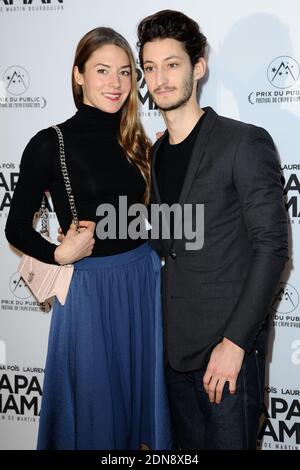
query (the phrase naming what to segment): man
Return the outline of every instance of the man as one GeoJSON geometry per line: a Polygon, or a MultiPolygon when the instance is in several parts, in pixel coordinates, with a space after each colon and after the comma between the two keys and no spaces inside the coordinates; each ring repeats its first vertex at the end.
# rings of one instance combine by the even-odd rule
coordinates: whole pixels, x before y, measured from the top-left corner
{"type": "MultiPolygon", "coordinates": [[[[255,449],[259,417],[262,410],[268,309],[282,270],[287,259],[287,226],[280,169],[271,137],[262,128],[218,116],[212,108],[200,108],[197,99],[197,86],[206,73],[205,55],[206,39],[195,22],[179,11],[164,10],[142,20],[138,27],[139,55],[149,92],[162,113],[167,127],[166,133],[154,144],[152,162],[152,203],[204,204],[204,243],[202,249],[186,250],[186,238],[161,241],[160,250],[167,260],[163,269],[163,299],[168,392],[178,442],[181,449],[255,449]]],[[[172,225],[173,236],[176,226],[172,225]]]]}

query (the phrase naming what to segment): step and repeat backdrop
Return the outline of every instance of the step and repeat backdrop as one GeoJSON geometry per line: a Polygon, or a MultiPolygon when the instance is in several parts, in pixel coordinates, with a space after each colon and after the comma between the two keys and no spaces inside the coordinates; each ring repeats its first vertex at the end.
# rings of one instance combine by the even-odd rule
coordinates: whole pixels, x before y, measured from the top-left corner
{"type": "MultiPolygon", "coordinates": [[[[10,247],[5,239],[4,230],[14,190],[18,179],[20,158],[27,142],[40,129],[65,120],[75,112],[70,83],[71,69],[76,45],[83,34],[95,27],[102,25],[113,27],[128,39],[136,53],[136,26],[144,16],[166,8],[181,10],[198,22],[209,42],[208,61],[209,72],[200,97],[201,106],[210,105],[220,114],[264,127],[271,133],[277,147],[285,180],[290,236],[290,260],[275,293],[270,310],[272,324],[266,374],[265,409],[258,438],[261,449],[295,450],[300,448],[300,245],[299,241],[300,229],[300,33],[299,27],[300,5],[296,0],[235,0],[202,2],[197,0],[144,2],[133,0],[108,2],[100,0],[0,0],[0,147],[0,384],[0,449],[35,449],[40,409],[48,333],[51,316],[51,303],[38,304],[33,298],[17,272],[20,254],[10,247]]],[[[137,63],[141,119],[150,138],[154,141],[156,132],[165,129],[162,117],[149,96],[142,72],[137,63]]],[[[56,237],[57,223],[49,200],[52,235],[56,237]]]]}

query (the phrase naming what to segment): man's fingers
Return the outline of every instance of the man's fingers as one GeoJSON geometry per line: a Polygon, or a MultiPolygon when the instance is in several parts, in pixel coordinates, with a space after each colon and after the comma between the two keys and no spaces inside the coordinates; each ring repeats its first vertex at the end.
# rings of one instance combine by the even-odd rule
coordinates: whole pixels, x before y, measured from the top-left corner
{"type": "Polygon", "coordinates": [[[210,402],[219,404],[222,400],[222,397],[225,384],[227,381],[229,384],[229,390],[230,394],[234,394],[236,391],[236,379],[227,380],[224,378],[219,378],[206,373],[203,379],[203,382],[205,390],[208,394],[210,402]]]}
{"type": "Polygon", "coordinates": [[[203,383],[206,393],[209,393],[209,384],[212,377],[212,374],[210,372],[206,371],[204,376],[203,379],[203,383]]]}
{"type": "Polygon", "coordinates": [[[215,403],[219,404],[221,402],[222,398],[223,391],[225,383],[226,383],[226,379],[219,379],[217,383],[215,397],[215,403]]]}
{"type": "Polygon", "coordinates": [[[229,390],[230,394],[234,394],[236,391],[236,379],[232,379],[230,380],[229,381],[229,390]]]}
{"type": "Polygon", "coordinates": [[[215,402],[216,390],[216,389],[218,382],[218,378],[216,377],[212,377],[209,384],[208,390],[209,400],[211,403],[215,402]]]}

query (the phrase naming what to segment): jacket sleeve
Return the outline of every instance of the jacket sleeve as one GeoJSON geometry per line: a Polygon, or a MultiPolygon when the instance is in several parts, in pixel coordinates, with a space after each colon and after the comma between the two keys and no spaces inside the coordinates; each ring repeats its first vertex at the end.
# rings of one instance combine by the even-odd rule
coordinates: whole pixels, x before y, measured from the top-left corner
{"type": "MultiPolygon", "coordinates": [[[[49,131],[45,130],[40,132],[30,140],[24,151],[21,161],[19,178],[14,193],[11,206],[6,225],[5,231],[7,240],[15,247],[21,251],[42,261],[48,263],[55,263],[54,258],[54,252],[57,246],[49,242],[42,237],[33,227],[33,220],[34,214],[39,210],[44,191],[48,188],[51,181],[53,164],[54,151],[58,152],[58,148],[53,150],[53,144],[49,146],[49,131]]],[[[52,141],[50,138],[50,145],[52,141]]]]}
{"type": "Polygon", "coordinates": [[[251,242],[253,251],[252,261],[240,296],[223,335],[247,351],[250,351],[257,336],[265,322],[271,301],[285,263],[288,259],[288,245],[287,218],[283,194],[281,171],[272,139],[264,129],[251,127],[249,132],[242,138],[236,154],[235,159],[233,179],[240,203],[243,217],[247,228],[248,236],[251,242]]]}
{"type": "MultiPolygon", "coordinates": [[[[153,156],[157,151],[160,144],[164,136],[161,136],[154,144],[151,151],[151,185],[150,200],[150,204],[148,207],[148,220],[151,226],[154,222],[151,218],[151,209],[152,205],[156,205],[159,204],[157,197],[158,196],[154,188],[154,179],[157,181],[156,169],[153,160],[153,156]]],[[[165,256],[166,254],[164,250],[164,246],[160,238],[157,239],[153,237],[153,233],[159,233],[159,227],[152,227],[152,229],[149,233],[150,237],[149,242],[152,247],[157,253],[161,257],[165,256]]]]}

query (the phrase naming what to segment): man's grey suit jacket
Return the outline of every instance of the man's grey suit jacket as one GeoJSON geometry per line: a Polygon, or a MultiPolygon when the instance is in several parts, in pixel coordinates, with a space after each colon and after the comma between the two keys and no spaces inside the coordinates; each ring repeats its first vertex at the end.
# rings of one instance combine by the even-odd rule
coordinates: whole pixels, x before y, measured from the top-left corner
{"type": "MultiPolygon", "coordinates": [[[[204,204],[204,245],[200,250],[188,251],[185,247],[186,239],[153,241],[153,245],[167,260],[162,272],[162,293],[166,357],[172,367],[179,371],[196,370],[205,364],[213,346],[226,337],[248,352],[254,348],[264,351],[266,346],[268,311],[283,268],[287,258],[287,221],[280,166],[271,137],[264,129],[217,115],[212,108],[203,108],[207,114],[195,142],[179,200],[179,204],[204,204]]],[[[161,142],[169,137],[166,133],[155,143],[152,156],[152,203],[162,203],[155,173],[155,163],[161,142]]]]}

